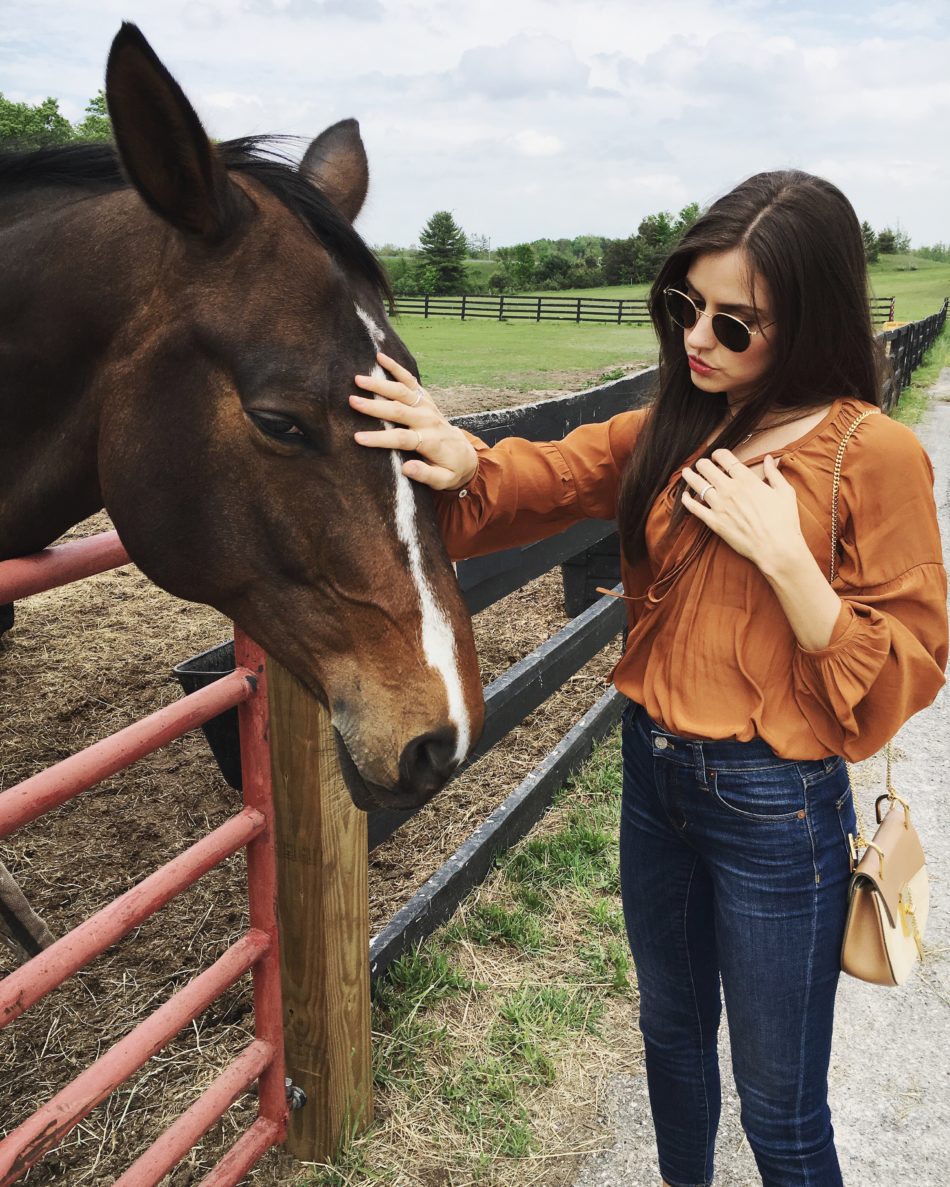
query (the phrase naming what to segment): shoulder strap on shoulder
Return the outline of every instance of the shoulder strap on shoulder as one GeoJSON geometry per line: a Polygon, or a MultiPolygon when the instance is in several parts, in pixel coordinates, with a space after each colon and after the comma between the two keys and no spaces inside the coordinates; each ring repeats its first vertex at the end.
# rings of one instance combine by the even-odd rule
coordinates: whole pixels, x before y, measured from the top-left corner
{"type": "Polygon", "coordinates": [[[869,416],[881,413],[879,408],[871,408],[861,413],[854,419],[845,432],[839,445],[834,470],[832,498],[831,555],[829,574],[829,582],[833,584],[836,576],[837,551],[839,516],[839,491],[842,465],[845,449],[850,438],[861,423],[869,416]]]}

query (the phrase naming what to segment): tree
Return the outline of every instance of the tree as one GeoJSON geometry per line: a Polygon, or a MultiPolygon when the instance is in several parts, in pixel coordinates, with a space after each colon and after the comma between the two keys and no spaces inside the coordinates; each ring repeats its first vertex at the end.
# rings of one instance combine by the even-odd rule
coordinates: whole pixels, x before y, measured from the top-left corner
{"type": "Polygon", "coordinates": [[[468,249],[465,234],[448,211],[440,211],[433,214],[420,234],[420,250],[416,276],[421,284],[417,291],[438,294],[451,294],[463,292],[466,282],[465,261],[468,249]]]}
{"type": "Polygon", "coordinates": [[[96,96],[90,100],[85,109],[85,118],[75,126],[74,135],[76,140],[91,141],[101,141],[113,139],[113,132],[106,102],[105,92],[101,89],[96,96]]]}
{"type": "Polygon", "coordinates": [[[861,230],[864,242],[865,257],[867,263],[873,263],[877,261],[879,257],[879,249],[878,236],[869,223],[866,220],[861,223],[861,230]]]}
{"type": "Polygon", "coordinates": [[[655,214],[646,216],[640,223],[637,233],[639,255],[640,259],[638,280],[653,280],[664,259],[679,237],[675,220],[669,212],[662,211],[655,214]]]}
{"type": "Polygon", "coordinates": [[[878,250],[882,255],[895,254],[897,250],[895,233],[890,227],[886,227],[878,234],[877,241],[878,250]]]}
{"type": "Polygon", "coordinates": [[[677,217],[673,230],[675,238],[675,243],[679,241],[684,233],[696,222],[701,212],[701,208],[697,202],[691,202],[682,208],[677,217]]]}
{"type": "Polygon", "coordinates": [[[104,92],[100,91],[86,106],[84,119],[74,127],[59,110],[58,101],[50,96],[36,105],[11,101],[0,94],[0,147],[15,150],[27,150],[50,147],[77,141],[98,141],[112,139],[112,133],[104,92]]]}
{"type": "Polygon", "coordinates": [[[536,261],[534,251],[530,243],[522,243],[514,246],[512,253],[511,267],[513,288],[516,290],[529,288],[533,286],[536,270],[536,261]]]}
{"type": "Polygon", "coordinates": [[[496,260],[499,265],[499,273],[494,274],[489,283],[494,291],[516,291],[532,288],[535,279],[537,263],[533,246],[527,242],[508,247],[497,248],[496,260]],[[500,278],[504,280],[503,285],[500,278]]]}
{"type": "Polygon", "coordinates": [[[604,280],[607,285],[623,285],[637,283],[638,278],[637,274],[639,262],[636,237],[631,236],[626,239],[610,240],[604,250],[603,263],[604,280]]]}
{"type": "Polygon", "coordinates": [[[574,261],[568,256],[559,252],[552,252],[544,257],[538,264],[535,271],[535,282],[539,288],[555,290],[571,287],[571,276],[575,268],[574,261]]]}
{"type": "Polygon", "coordinates": [[[8,100],[0,93],[0,146],[9,149],[25,150],[49,147],[66,143],[74,138],[74,130],[69,121],[60,113],[57,100],[50,96],[35,106],[8,100]]]}

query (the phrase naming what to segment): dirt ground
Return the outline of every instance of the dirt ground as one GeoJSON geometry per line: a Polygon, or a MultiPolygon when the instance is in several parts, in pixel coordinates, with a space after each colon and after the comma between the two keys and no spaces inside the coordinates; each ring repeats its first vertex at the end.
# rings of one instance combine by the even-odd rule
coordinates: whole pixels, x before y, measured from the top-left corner
{"type": "MultiPolygon", "coordinates": [[[[215,610],[179,601],[160,591],[131,566],[20,603],[14,630],[0,640],[0,790],[176,699],[181,694],[169,671],[176,663],[229,637],[229,625],[215,610]]],[[[0,1034],[0,1135],[12,1128],[235,941],[246,925],[243,861],[239,856],[230,860],[0,1034]]],[[[235,812],[239,800],[220,776],[200,732],[185,737],[0,843],[0,855],[55,934],[62,934],[235,812]]],[[[29,1175],[29,1184],[101,1187],[112,1181],[254,1035],[249,982],[246,977],[88,1118],[29,1175]]],[[[618,645],[612,645],[406,827],[370,855],[370,925],[375,932],[538,762],[601,694],[618,645]]],[[[476,617],[475,631],[486,684],[566,623],[556,570],[476,617]]],[[[168,1179],[172,1187],[197,1183],[253,1117],[254,1101],[244,1097],[168,1179]]],[[[450,412],[500,407],[563,392],[509,393],[453,389],[436,395],[450,412]]],[[[247,1181],[259,1184],[285,1182],[275,1155],[269,1155],[247,1181]]],[[[72,536],[108,529],[104,513],[75,528],[72,536]]],[[[0,945],[0,977],[14,967],[13,955],[0,945]]]]}

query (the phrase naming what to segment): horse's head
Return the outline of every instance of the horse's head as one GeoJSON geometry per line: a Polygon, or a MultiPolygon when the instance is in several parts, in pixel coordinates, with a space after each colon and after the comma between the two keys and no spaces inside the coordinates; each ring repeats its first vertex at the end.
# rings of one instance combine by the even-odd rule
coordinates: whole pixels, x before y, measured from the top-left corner
{"type": "Polygon", "coordinates": [[[484,709],[470,622],[425,491],[401,475],[402,455],[358,447],[352,433],[369,422],[348,407],[354,373],[372,371],[379,347],[416,372],[414,361],[387,322],[380,266],[350,225],[365,197],[369,172],[355,121],[338,123],[314,141],[299,168],[254,156],[246,143],[213,147],[181,90],[134,26],[124,25],[113,45],[107,75],[107,98],[121,161],[134,189],[110,196],[103,217],[126,244],[134,305],[100,375],[100,476],[104,501],[132,558],[152,579],[175,595],[211,604],[231,617],[327,704],[344,750],[343,767],[357,804],[414,807],[438,791],[480,733],[484,709]]]}

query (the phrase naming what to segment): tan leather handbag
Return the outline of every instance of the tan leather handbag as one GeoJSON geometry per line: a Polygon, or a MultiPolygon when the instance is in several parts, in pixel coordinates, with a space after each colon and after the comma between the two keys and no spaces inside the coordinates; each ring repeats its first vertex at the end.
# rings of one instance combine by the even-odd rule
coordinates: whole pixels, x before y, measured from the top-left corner
{"type": "MultiPolygon", "coordinates": [[[[924,853],[906,800],[898,796],[892,785],[892,749],[890,741],[886,748],[885,792],[875,800],[877,830],[869,841],[855,800],[859,836],[849,835],[852,875],[849,886],[849,906],[841,952],[841,968],[847,973],[870,983],[892,986],[903,983],[924,954],[922,939],[929,907],[928,880],[924,853]]],[[[837,555],[839,486],[843,456],[849,438],[863,420],[878,411],[870,408],[854,420],[845,434],[839,447],[834,471],[830,581],[834,583],[837,555]]]]}

